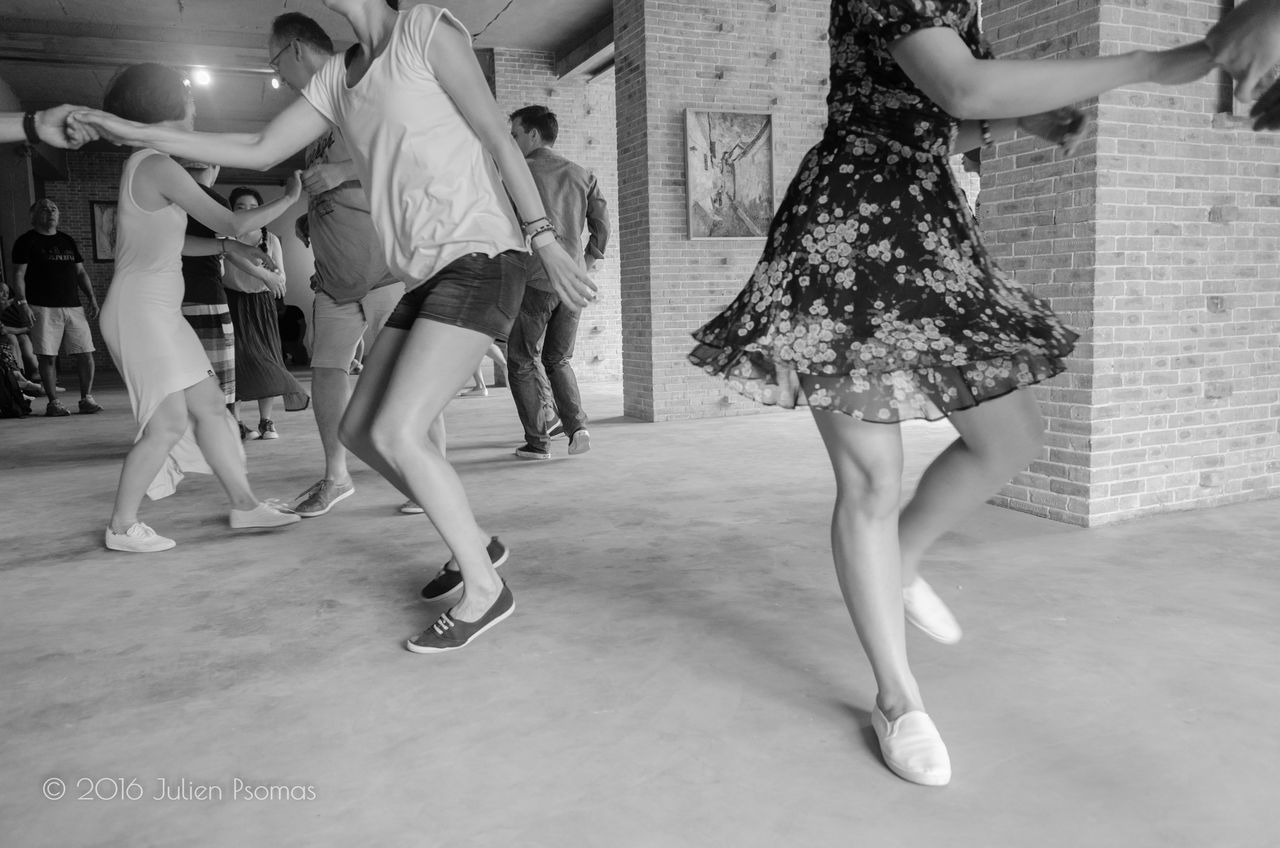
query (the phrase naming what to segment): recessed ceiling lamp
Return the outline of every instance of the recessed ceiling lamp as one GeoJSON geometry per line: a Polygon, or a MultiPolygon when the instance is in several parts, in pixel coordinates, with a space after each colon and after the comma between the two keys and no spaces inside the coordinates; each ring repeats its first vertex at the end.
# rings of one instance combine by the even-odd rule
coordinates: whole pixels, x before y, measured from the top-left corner
{"type": "Polygon", "coordinates": [[[272,76],[270,83],[272,88],[277,90],[280,89],[281,85],[279,78],[272,76]]]}
{"type": "Polygon", "coordinates": [[[191,77],[193,82],[197,85],[204,87],[211,85],[212,81],[212,76],[208,70],[203,68],[193,69],[191,77]]]}

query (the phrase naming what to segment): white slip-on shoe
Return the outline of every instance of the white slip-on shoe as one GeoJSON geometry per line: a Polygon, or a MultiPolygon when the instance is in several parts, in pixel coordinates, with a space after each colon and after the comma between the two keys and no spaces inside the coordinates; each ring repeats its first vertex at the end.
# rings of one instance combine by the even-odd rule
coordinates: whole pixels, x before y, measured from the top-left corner
{"type": "Polygon", "coordinates": [[[878,738],[883,759],[890,770],[903,779],[913,783],[929,786],[944,786],[951,780],[951,766],[947,750],[934,723],[926,713],[918,710],[907,712],[891,723],[877,705],[872,714],[872,725],[878,738]]]}
{"type": "Polygon", "coordinates": [[[172,549],[177,544],[174,540],[159,535],[147,525],[141,522],[136,522],[123,533],[115,533],[110,527],[106,528],[104,541],[107,549],[124,552],[143,553],[157,552],[172,549]]]}
{"type": "Polygon", "coordinates": [[[284,510],[269,502],[261,502],[251,510],[243,510],[231,509],[230,514],[230,524],[233,529],[268,528],[278,527],[299,522],[302,518],[293,512],[284,510]]]}
{"type": "Polygon", "coordinates": [[[949,645],[954,644],[961,640],[963,633],[954,615],[923,578],[918,577],[903,590],[904,609],[907,620],[931,638],[941,643],[949,645]]]}

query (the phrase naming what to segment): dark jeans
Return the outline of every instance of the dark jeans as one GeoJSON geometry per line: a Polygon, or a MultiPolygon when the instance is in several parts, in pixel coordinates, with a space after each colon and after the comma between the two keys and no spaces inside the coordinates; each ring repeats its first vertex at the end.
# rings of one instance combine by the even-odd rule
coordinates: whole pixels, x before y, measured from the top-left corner
{"type": "Polygon", "coordinates": [[[582,409],[576,377],[570,363],[575,346],[579,316],[562,304],[556,294],[527,286],[508,341],[508,363],[510,388],[528,443],[545,449],[549,447],[548,426],[548,401],[539,385],[538,362],[545,368],[554,404],[568,435],[586,427],[588,420],[582,409]]]}

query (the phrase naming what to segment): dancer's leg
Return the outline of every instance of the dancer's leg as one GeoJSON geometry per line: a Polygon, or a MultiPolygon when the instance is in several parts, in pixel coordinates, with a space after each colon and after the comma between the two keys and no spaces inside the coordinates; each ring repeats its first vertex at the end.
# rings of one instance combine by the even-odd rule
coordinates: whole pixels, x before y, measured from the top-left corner
{"type": "Polygon", "coordinates": [[[111,530],[122,535],[138,520],[138,511],[143,498],[163,466],[169,453],[185,432],[188,424],[188,414],[183,391],[178,391],[163,399],[147,423],[142,435],[129,451],[124,461],[110,522],[111,530]]]}
{"type": "Polygon", "coordinates": [[[473,371],[492,339],[480,332],[419,318],[407,335],[403,331],[383,330],[341,425],[341,435],[348,448],[394,484],[407,486],[407,495],[421,505],[460,565],[466,590],[451,614],[461,621],[475,621],[487,611],[501,591],[501,583],[486,551],[488,537],[475,521],[459,477],[432,442],[422,440],[423,427],[440,416],[460,385],[473,371]],[[397,359],[381,356],[385,340],[400,347],[397,359]]]}
{"type": "Polygon", "coordinates": [[[56,378],[57,374],[56,363],[56,356],[45,355],[41,354],[38,359],[40,378],[49,403],[56,401],[56,378]]]}
{"type": "Polygon", "coordinates": [[[75,354],[81,396],[82,400],[92,395],[95,373],[95,367],[92,353],[75,354]]]}
{"type": "Polygon", "coordinates": [[[186,406],[194,431],[195,437],[206,460],[225,490],[233,508],[239,510],[250,510],[257,506],[258,500],[251,490],[243,460],[243,454],[234,422],[229,420],[224,404],[225,398],[216,378],[211,377],[185,390],[186,406]]]}
{"type": "Polygon", "coordinates": [[[269,397],[267,398],[262,398],[258,400],[259,416],[260,423],[267,420],[272,420],[273,413],[276,397],[269,397]]]}
{"type": "Polygon", "coordinates": [[[897,425],[867,423],[839,413],[816,410],[812,414],[828,451],[838,487],[832,523],[832,544],[838,580],[851,618],[871,665],[878,687],[877,705],[891,722],[905,712],[923,708],[919,689],[908,665],[905,640],[898,527],[902,466],[901,433],[897,425]]]}
{"type": "Polygon", "coordinates": [[[325,478],[339,484],[346,484],[351,481],[347,460],[347,452],[339,437],[339,426],[352,394],[348,372],[346,368],[317,367],[312,370],[312,393],[315,417],[325,456],[325,478]]]}
{"type": "Polygon", "coordinates": [[[967,514],[985,501],[1016,473],[1027,466],[1038,454],[1043,443],[1044,424],[1032,392],[1020,390],[951,415],[949,419],[961,436],[934,460],[926,470],[912,499],[902,511],[899,523],[903,585],[909,585],[916,578],[920,561],[929,547],[967,514]]]}

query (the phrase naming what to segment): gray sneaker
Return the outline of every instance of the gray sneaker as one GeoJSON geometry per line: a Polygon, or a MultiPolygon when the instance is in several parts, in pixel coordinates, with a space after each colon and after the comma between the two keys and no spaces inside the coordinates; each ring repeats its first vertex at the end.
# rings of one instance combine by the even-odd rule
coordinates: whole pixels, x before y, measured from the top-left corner
{"type": "Polygon", "coordinates": [[[45,417],[63,417],[68,416],[72,413],[60,402],[56,400],[47,403],[45,417]]]}
{"type": "Polygon", "coordinates": [[[298,505],[292,509],[297,514],[305,518],[322,516],[329,512],[335,504],[353,495],[355,490],[352,482],[340,484],[328,479],[322,479],[300,495],[298,505]]]}
{"type": "Polygon", "coordinates": [[[570,435],[569,440],[568,453],[571,455],[578,455],[586,453],[590,450],[590,433],[584,428],[576,431],[570,435]]]}

